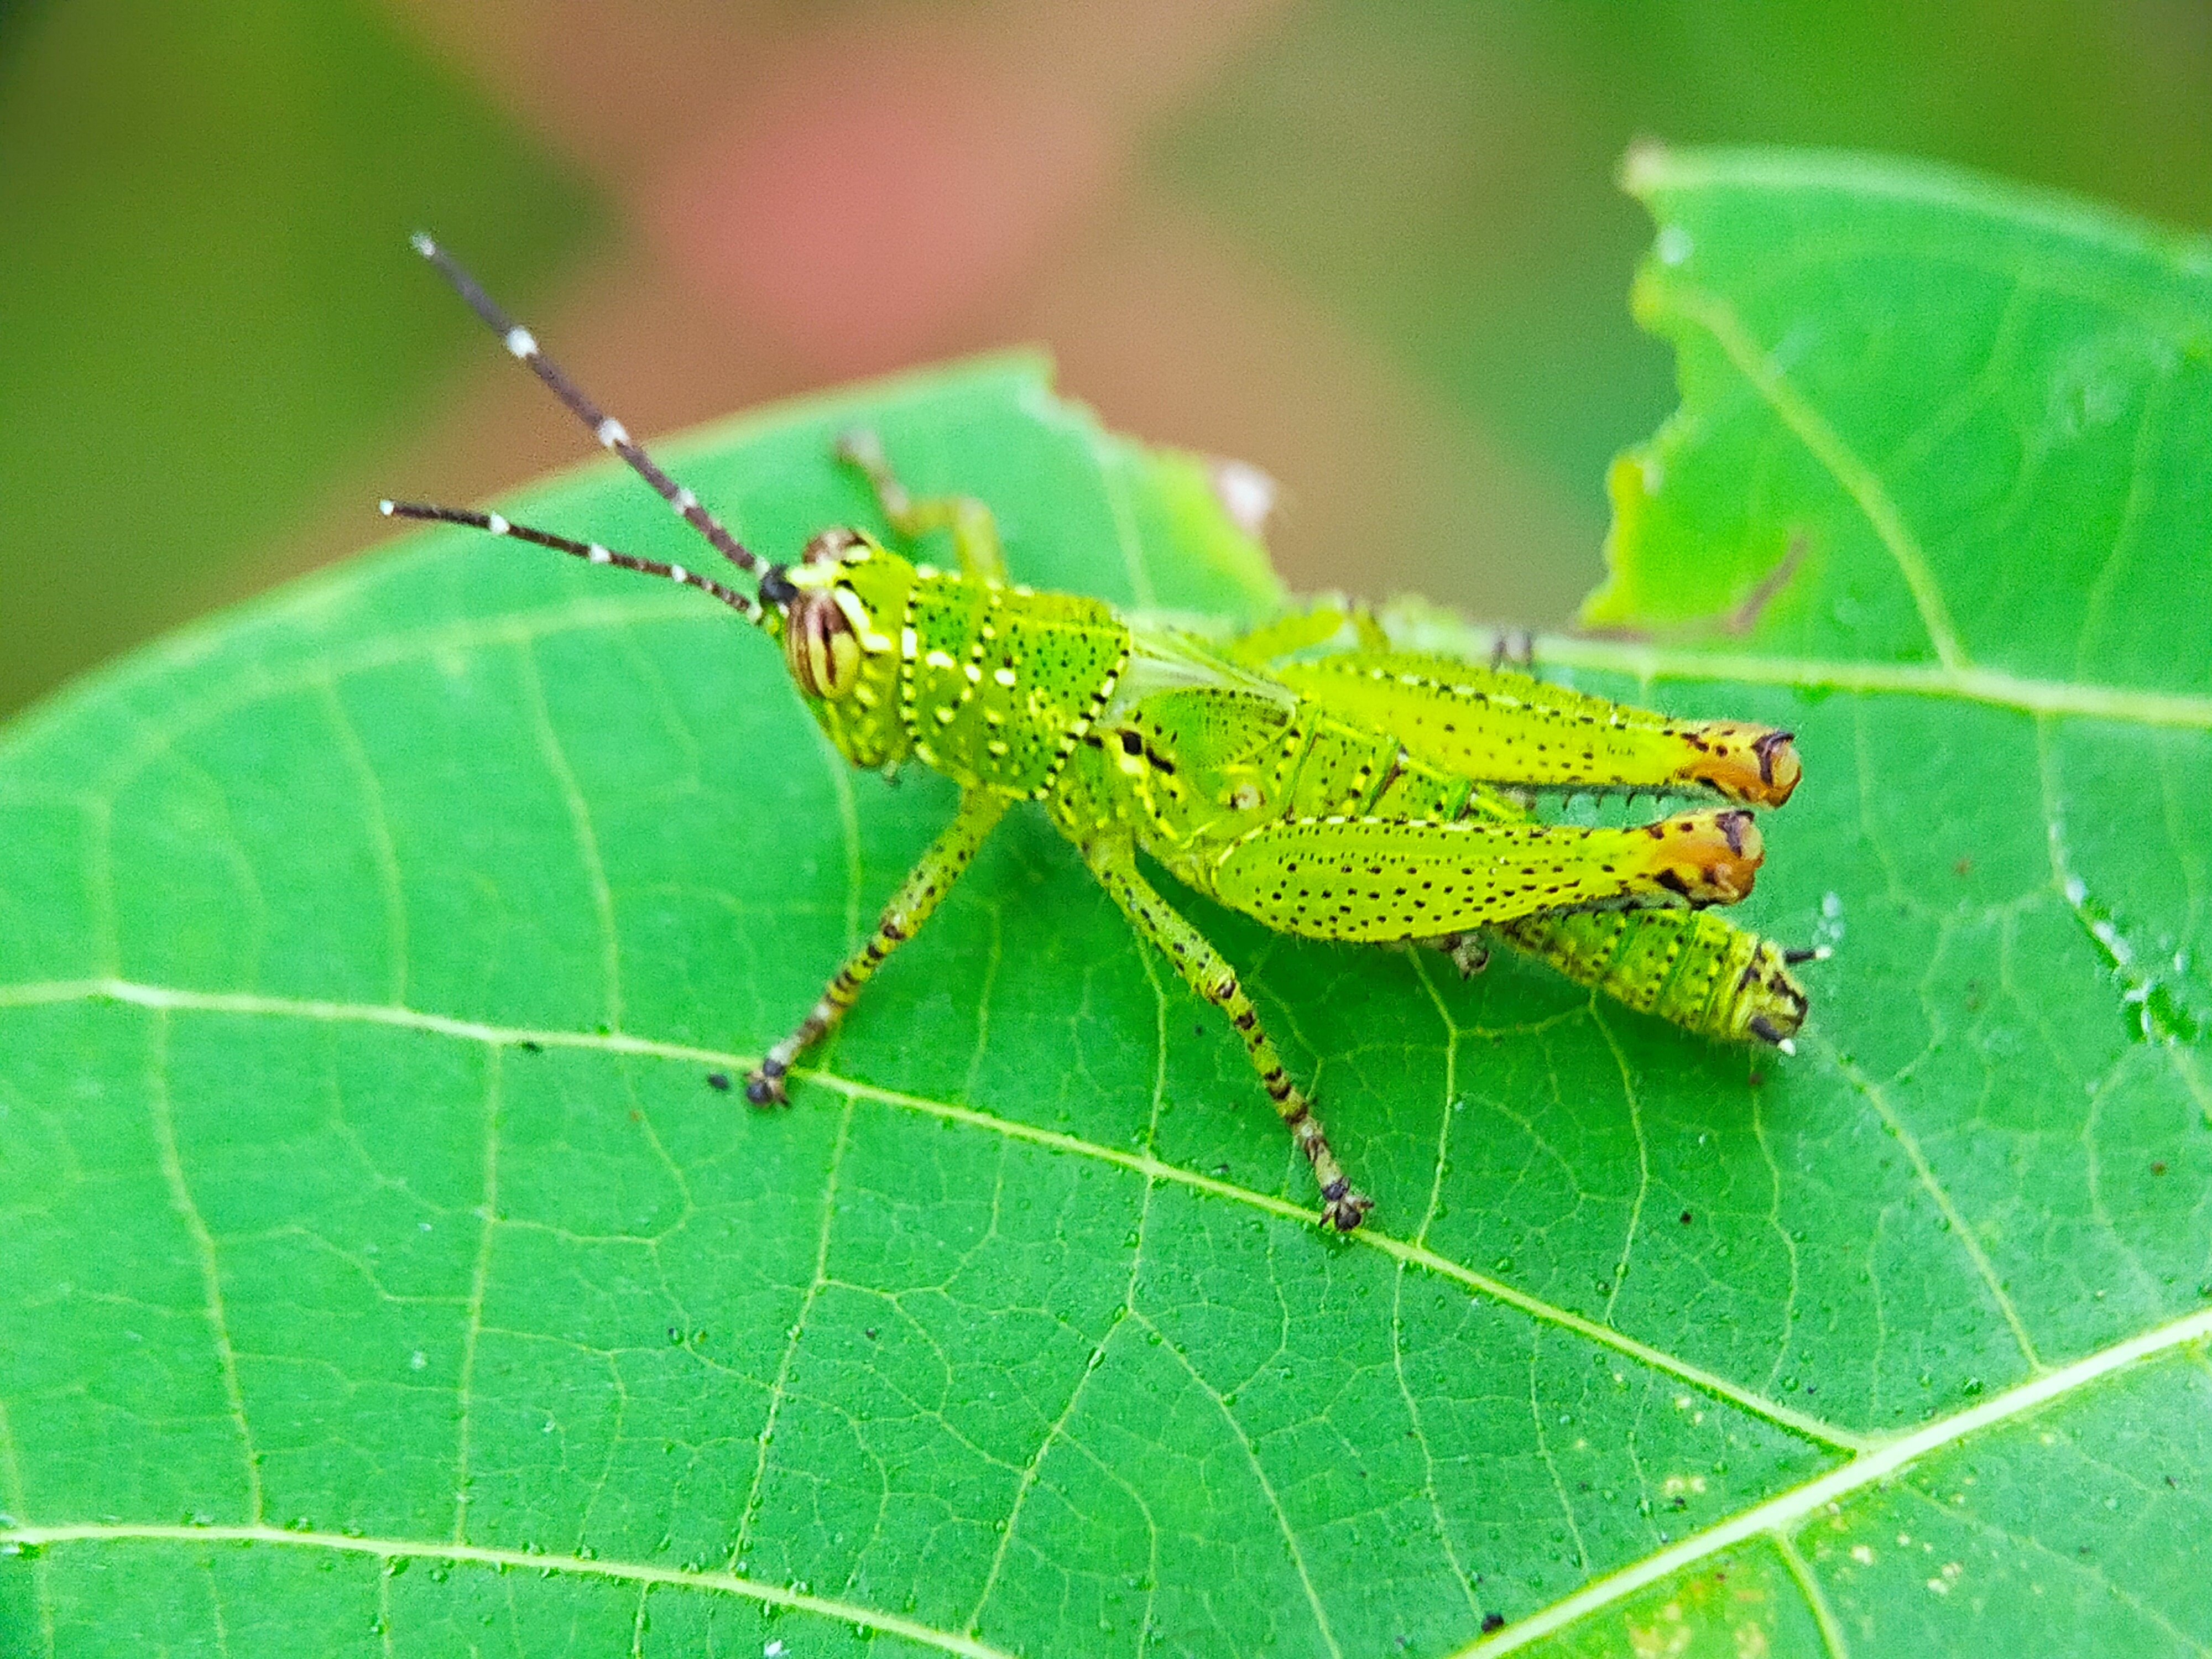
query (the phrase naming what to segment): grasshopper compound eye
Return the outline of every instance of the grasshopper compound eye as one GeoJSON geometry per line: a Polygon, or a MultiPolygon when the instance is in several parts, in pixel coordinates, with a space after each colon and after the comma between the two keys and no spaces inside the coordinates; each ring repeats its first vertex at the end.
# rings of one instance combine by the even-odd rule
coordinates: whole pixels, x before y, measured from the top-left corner
{"type": "Polygon", "coordinates": [[[789,672],[800,690],[810,697],[831,701],[848,695],[859,682],[862,648],[851,621],[832,592],[813,588],[797,592],[788,610],[784,634],[785,653],[789,672]]]}

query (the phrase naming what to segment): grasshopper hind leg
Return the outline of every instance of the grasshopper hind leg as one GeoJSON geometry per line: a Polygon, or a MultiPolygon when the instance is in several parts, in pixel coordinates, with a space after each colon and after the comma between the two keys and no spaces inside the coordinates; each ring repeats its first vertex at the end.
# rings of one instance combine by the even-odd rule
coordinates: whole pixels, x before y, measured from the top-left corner
{"type": "Polygon", "coordinates": [[[1352,1188],[1310,1103],[1291,1082],[1249,997],[1243,991],[1232,967],[1205,938],[1146,882],[1135,866],[1133,843],[1118,838],[1093,843],[1083,850],[1087,865],[1137,931],[1168,957],[1192,989],[1219,1008],[1245,1042],[1249,1057],[1291,1138],[1312,1165],[1324,1203],[1323,1219],[1340,1232],[1357,1229],[1373,1201],[1352,1188]]]}

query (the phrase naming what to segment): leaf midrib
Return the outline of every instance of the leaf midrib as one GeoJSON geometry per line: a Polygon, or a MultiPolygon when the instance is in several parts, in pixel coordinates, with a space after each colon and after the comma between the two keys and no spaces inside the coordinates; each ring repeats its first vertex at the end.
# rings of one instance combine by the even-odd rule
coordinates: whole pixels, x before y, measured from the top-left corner
{"type": "Polygon", "coordinates": [[[1644,682],[1729,681],[1827,692],[1902,695],[1973,702],[2037,714],[2071,715],[2135,725],[2212,730],[2212,698],[2103,684],[2045,679],[1974,666],[1948,668],[1936,664],[1867,662],[1677,649],[1631,641],[1571,635],[1540,635],[1534,643],[1539,664],[1624,673],[1644,682]]]}
{"type": "Polygon", "coordinates": [[[1792,1524],[1878,1481],[1894,1476],[1919,1458],[1958,1443],[1972,1434],[2025,1415],[2143,1359],[2212,1338],[2212,1308],[2166,1322],[2038,1376],[1963,1412],[1925,1424],[1843,1464],[1583,1587],[1504,1631],[1460,1650],[1452,1659],[1472,1659],[1518,1650],[1684,1568],[1764,1534],[1782,1537],[1792,1524]]]}
{"type": "MultiPolygon", "coordinates": [[[[758,1056],[633,1035],[505,1026],[392,1006],[184,989],[112,978],[0,985],[0,1009],[105,1000],[150,1009],[369,1024],[420,1031],[500,1048],[535,1045],[624,1057],[678,1060],[740,1074],[757,1063],[758,1056]]],[[[1776,1401],[1667,1352],[1370,1224],[1339,1239],[1338,1248],[1365,1247],[1439,1275],[1544,1322],[1636,1360],[1831,1452],[1856,1455],[1886,1443],[1882,1437],[1857,1433],[1776,1401]]],[[[886,1088],[815,1068],[794,1067],[792,1075],[845,1095],[963,1125],[1050,1150],[1109,1164],[1152,1181],[1166,1182],[1258,1209],[1273,1218],[1315,1225],[1317,1213],[1282,1198],[1161,1160],[1150,1152],[1113,1147],[962,1105],[886,1088]]]]}
{"type": "MultiPolygon", "coordinates": [[[[1946,668],[1937,664],[1868,662],[1698,650],[1647,642],[1568,635],[1542,635],[1533,642],[1539,664],[1626,674],[1646,684],[1729,681],[1826,692],[1905,695],[2145,726],[2212,731],[2212,698],[2103,684],[2044,679],[1979,667],[1946,668]]],[[[136,741],[120,745],[109,765],[76,791],[34,788],[25,793],[100,807],[148,762],[190,733],[244,708],[289,696],[327,693],[329,687],[357,673],[402,665],[446,652],[526,645],[555,635],[665,623],[728,624],[720,610],[656,597],[638,599],[592,599],[385,635],[368,648],[328,653],[289,672],[253,672],[244,685],[185,702],[161,723],[140,722],[136,741]]],[[[24,758],[46,727],[61,727],[81,705],[112,700],[168,664],[156,655],[110,678],[98,678],[19,720],[0,746],[0,763],[24,758]]],[[[0,776],[0,799],[15,793],[0,776]]]]}
{"type": "Polygon", "coordinates": [[[212,1525],[100,1522],[0,1528],[0,1542],[29,1549],[83,1542],[246,1543],[319,1548],[392,1560],[441,1561],[592,1577],[638,1585],[710,1589],[786,1609],[807,1612],[906,1638],[967,1659],[1013,1659],[1002,1650],[873,1607],[756,1581],[726,1571],[691,1571],[653,1564],[536,1553],[448,1540],[415,1540],[258,1524],[212,1525]]]}

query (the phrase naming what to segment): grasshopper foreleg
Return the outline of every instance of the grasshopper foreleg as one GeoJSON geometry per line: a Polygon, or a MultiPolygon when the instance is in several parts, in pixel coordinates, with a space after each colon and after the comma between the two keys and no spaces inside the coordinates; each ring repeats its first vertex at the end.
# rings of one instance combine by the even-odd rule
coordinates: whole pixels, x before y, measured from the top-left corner
{"type": "Polygon", "coordinates": [[[913,497],[891,470],[879,441],[872,430],[857,429],[841,434],[835,447],[837,459],[861,472],[872,486],[887,522],[896,534],[911,541],[935,529],[948,529],[963,574],[1000,582],[1009,580],[994,518],[988,506],[978,499],[964,496],[913,497]]]}
{"type": "Polygon", "coordinates": [[[807,1016],[790,1035],[775,1045],[747,1080],[746,1097],[756,1106],[785,1101],[784,1077],[797,1057],[821,1038],[852,1006],[874,972],[898,945],[914,935],[970,860],[1009,803],[1005,797],[986,790],[972,789],[964,793],[957,813],[923,855],[881,915],[874,935],[840,969],[807,1016]]]}
{"type": "Polygon", "coordinates": [[[1168,957],[1192,989],[1219,1008],[1244,1041],[1252,1064],[1286,1128],[1312,1165],[1324,1201],[1323,1219],[1341,1232],[1355,1229],[1372,1202],[1351,1187],[1309,1102],[1293,1085],[1231,966],[1195,928],[1161,897],[1137,870],[1132,842],[1116,837],[1095,842],[1085,849],[1085,863],[1139,933],[1168,957]]]}

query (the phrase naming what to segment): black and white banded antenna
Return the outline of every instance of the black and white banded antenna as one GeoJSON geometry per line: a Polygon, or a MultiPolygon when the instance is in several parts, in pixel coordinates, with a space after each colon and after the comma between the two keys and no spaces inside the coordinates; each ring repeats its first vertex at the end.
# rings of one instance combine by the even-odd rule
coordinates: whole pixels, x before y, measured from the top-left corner
{"type": "MultiPolygon", "coordinates": [[[[590,429],[601,445],[617,454],[702,537],[732,563],[758,578],[770,603],[782,604],[791,592],[780,567],[763,561],[739,543],[688,488],[679,485],[635,441],[621,422],[605,412],[541,350],[533,334],[506,313],[465,269],[425,233],[417,232],[410,239],[416,251],[437,269],[465,301],[500,338],[509,353],[521,362],[590,429]]],[[[678,564],[647,559],[514,523],[499,514],[432,504],[384,500],[378,505],[386,516],[458,524],[526,541],[592,562],[666,578],[707,592],[738,611],[758,619],[759,601],[678,564]]]]}
{"type": "Polygon", "coordinates": [[[758,606],[752,598],[679,564],[648,559],[613,550],[602,544],[574,539],[512,521],[501,514],[442,505],[384,500],[378,506],[384,516],[465,526],[496,536],[514,538],[569,555],[594,564],[607,565],[673,580],[704,592],[750,618],[757,618],[758,606]]]}

